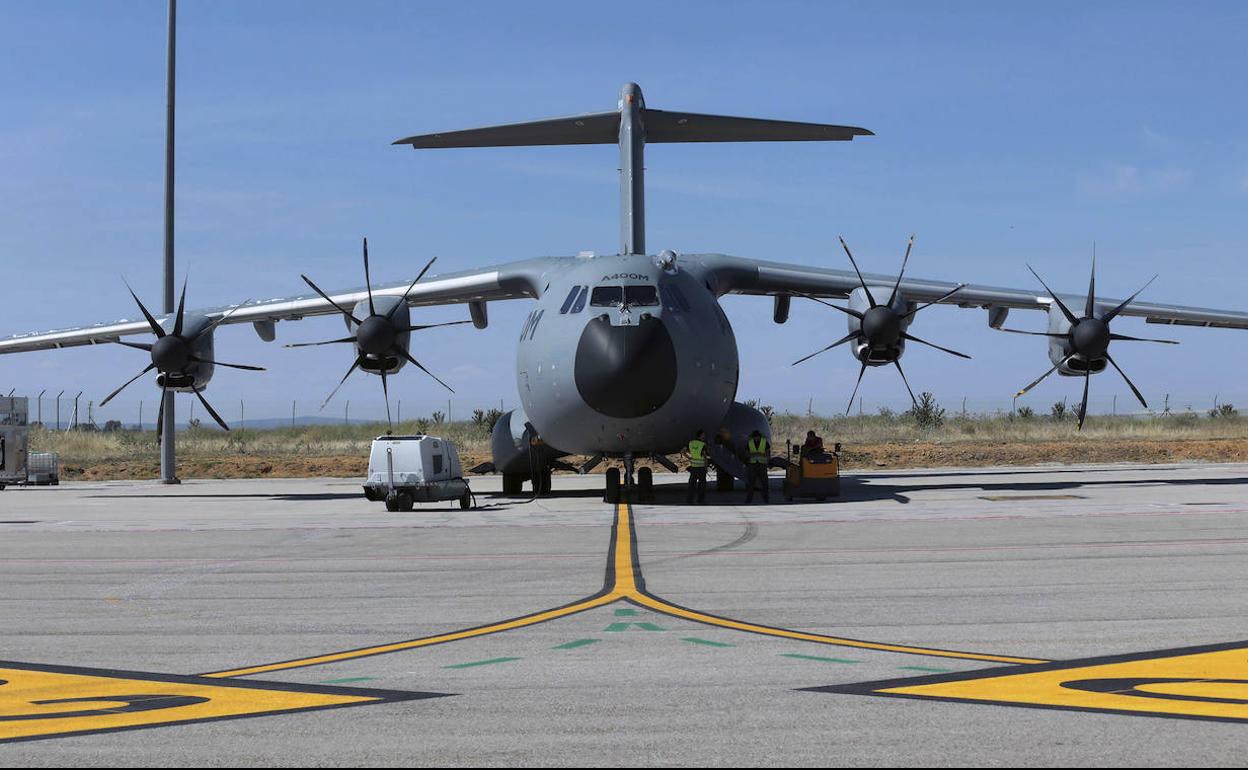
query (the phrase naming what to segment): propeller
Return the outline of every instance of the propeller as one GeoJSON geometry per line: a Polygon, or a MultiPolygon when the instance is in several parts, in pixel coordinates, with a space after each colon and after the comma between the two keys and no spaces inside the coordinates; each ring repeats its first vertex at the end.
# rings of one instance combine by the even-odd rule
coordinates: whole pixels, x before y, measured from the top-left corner
{"type": "MultiPolygon", "coordinates": [[[[852,341],[866,344],[870,349],[879,351],[898,350],[902,340],[915,342],[966,359],[971,356],[926,341],[904,331],[907,321],[921,310],[948,299],[963,289],[967,284],[959,284],[936,299],[902,313],[895,307],[915,238],[912,234],[907,244],[900,270],[886,302],[879,303],[864,278],[852,253],[842,236],[840,242],[857,276],[870,305],[866,312],[840,306],[808,294],[801,295],[818,303],[837,310],[859,320],[858,328],[824,348],[793,362],[794,367],[822,353],[852,341]]],[[[917,402],[897,356],[891,359],[916,406],[917,402]]],[[[868,365],[865,356],[846,413],[851,408],[868,365]]]]}
{"type": "MultiPolygon", "coordinates": [[[[336,309],[355,327],[354,333],[349,336],[327,341],[290,344],[284,347],[296,348],[335,344],[353,343],[357,350],[356,358],[342,379],[320,406],[324,409],[355,370],[370,361],[383,361],[392,356],[401,358],[414,365],[449,391],[454,392],[452,388],[417,361],[399,341],[400,334],[447,326],[460,325],[470,321],[459,321],[419,325],[403,325],[395,319],[397,311],[406,305],[406,301],[417,284],[436,261],[436,256],[430,260],[411,283],[402,296],[402,300],[385,313],[378,313],[371,286],[367,238],[363,238],[363,260],[368,298],[369,315],[362,319],[358,318],[349,310],[338,304],[306,275],[300,275],[309,287],[336,309]]],[[[386,405],[388,423],[392,423],[388,394],[388,376],[383,365],[380,373],[386,405]]]]}
{"type": "MultiPolygon", "coordinates": [[[[185,333],[187,280],[183,285],[172,330],[168,331],[160,325],[123,277],[123,281],[142,313],[156,339],[151,343],[138,343],[115,339],[116,344],[148,352],[152,361],[138,374],[127,381],[102,400],[98,406],[104,406],[131,384],[153,370],[158,371],[161,376],[162,395],[157,424],[158,439],[163,431],[164,396],[169,390],[168,382],[170,377],[185,375],[194,364],[211,365],[250,371],[264,371],[264,367],[226,363],[203,358],[196,351],[196,342],[212,334],[215,329],[246,302],[232,308],[190,336],[185,333]]],[[[195,385],[192,377],[190,387],[213,419],[227,432],[231,429],[204,397],[201,389],[195,385]]]]}
{"type": "Polygon", "coordinates": [[[1092,362],[1103,359],[1109,362],[1118,373],[1144,408],[1148,408],[1147,403],[1139,390],[1107,351],[1112,341],[1125,341],[1179,344],[1173,340],[1139,338],[1113,333],[1108,325],[1156,279],[1156,275],[1127,299],[1105,313],[1097,316],[1095,299],[1096,265],[1094,252],[1088,292],[1082,316],[1077,316],[1045,282],[1029,264],[1028,268],[1053,299],[1055,304],[1070,325],[1069,331],[1065,333],[1028,331],[1011,329],[1001,329],[1007,332],[1066,340],[1070,353],[1061,361],[1017,393],[1017,397],[1023,396],[1058,369],[1077,362],[1084,371],[1083,398],[1078,411],[1078,430],[1082,428],[1086,418],[1092,362]]]}

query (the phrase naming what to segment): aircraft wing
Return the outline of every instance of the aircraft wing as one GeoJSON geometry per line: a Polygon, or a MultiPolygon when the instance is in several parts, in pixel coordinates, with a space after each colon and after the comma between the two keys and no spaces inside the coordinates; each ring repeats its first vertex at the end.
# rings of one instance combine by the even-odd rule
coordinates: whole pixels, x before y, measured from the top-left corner
{"type": "MultiPolygon", "coordinates": [[[[406,297],[409,306],[426,306],[500,300],[540,296],[546,274],[575,259],[568,257],[547,257],[422,278],[406,297]]],[[[22,334],[0,339],[0,354],[88,345],[112,343],[125,336],[152,333],[149,324],[140,315],[138,320],[128,319],[77,327],[22,334]]],[[[312,293],[289,297],[245,301],[239,304],[187,311],[213,320],[226,316],[222,324],[251,323],[255,324],[299,320],[305,317],[338,314],[338,309],[319,295],[312,293]]],[[[349,310],[358,302],[366,300],[368,295],[365,287],[327,292],[333,302],[349,310]]],[[[409,282],[373,286],[373,297],[401,297],[410,286],[409,282]]],[[[168,315],[159,315],[156,320],[162,321],[168,315]]],[[[119,290],[119,301],[126,296],[119,290]]]]}
{"type": "MultiPolygon", "coordinates": [[[[861,284],[853,271],[812,267],[803,265],[763,261],[715,254],[681,257],[682,263],[694,263],[715,277],[719,294],[790,295],[806,294],[823,298],[844,298],[861,284]]],[[[900,290],[908,299],[922,303],[938,301],[965,308],[1047,310],[1053,299],[1045,290],[1006,288],[969,284],[951,296],[946,297],[959,283],[906,277],[901,281],[900,290]]],[[[1248,312],[1184,306],[1135,300],[1122,311],[1121,316],[1143,317],[1150,323],[1210,327],[1248,329],[1248,312]]],[[[869,285],[893,286],[897,275],[862,274],[869,285]]],[[[1060,298],[1071,308],[1083,308],[1086,294],[1059,293],[1060,298]]],[[[1123,300],[1097,296],[1098,307],[1113,308],[1123,300]]]]}

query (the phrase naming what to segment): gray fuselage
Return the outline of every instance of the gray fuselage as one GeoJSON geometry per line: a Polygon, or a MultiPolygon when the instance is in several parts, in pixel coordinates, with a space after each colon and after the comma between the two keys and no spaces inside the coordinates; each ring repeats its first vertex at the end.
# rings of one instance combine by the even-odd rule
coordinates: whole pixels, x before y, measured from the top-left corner
{"type": "Polygon", "coordinates": [[[713,431],[721,425],[735,399],[740,371],[735,336],[711,286],[673,258],[663,267],[660,259],[645,254],[587,258],[550,277],[522,329],[518,347],[517,384],[525,415],[548,445],[566,453],[621,455],[628,453],[673,452],[685,446],[696,429],[713,431]]]}

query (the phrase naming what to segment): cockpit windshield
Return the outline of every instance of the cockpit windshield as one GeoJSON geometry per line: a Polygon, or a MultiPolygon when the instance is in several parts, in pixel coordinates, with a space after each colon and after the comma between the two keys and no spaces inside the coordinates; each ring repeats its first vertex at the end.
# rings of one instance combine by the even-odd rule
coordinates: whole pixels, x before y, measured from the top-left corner
{"type": "Polygon", "coordinates": [[[657,288],[652,285],[632,285],[624,287],[624,292],[626,304],[631,307],[638,306],[657,306],[659,303],[657,288]]]}
{"type": "Polygon", "coordinates": [[[617,307],[622,305],[623,299],[623,287],[617,286],[598,286],[593,289],[591,300],[591,305],[595,307],[617,307]]]}

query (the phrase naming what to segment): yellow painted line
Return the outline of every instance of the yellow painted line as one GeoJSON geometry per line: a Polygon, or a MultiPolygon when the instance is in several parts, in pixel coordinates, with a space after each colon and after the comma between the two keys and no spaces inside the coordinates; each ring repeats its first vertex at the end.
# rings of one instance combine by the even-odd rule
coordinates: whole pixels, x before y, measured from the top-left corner
{"type": "Polygon", "coordinates": [[[542,611],[490,625],[410,640],[204,674],[201,676],[216,678],[238,677],[343,661],[459,641],[522,628],[568,616],[620,601],[630,601],[667,615],[705,624],[746,632],[829,645],[901,653],[1002,663],[1029,664],[1047,662],[1036,659],[871,642],[776,628],[719,617],[677,606],[647,593],[641,586],[635,563],[633,511],[627,503],[616,504],[610,575],[601,593],[566,606],[542,611]]]}
{"type": "Polygon", "coordinates": [[[1240,643],[1112,657],[1001,671],[996,670],[858,685],[860,693],[1008,705],[1248,722],[1248,643],[1240,643]]]}
{"type": "Polygon", "coordinates": [[[206,683],[200,678],[118,671],[0,662],[0,743],[77,734],[105,732],[383,702],[433,696],[428,693],[408,693],[372,692],[341,688],[265,683],[206,683]]]}
{"type": "Polygon", "coordinates": [[[1001,663],[1032,664],[1047,662],[1043,660],[990,654],[947,650],[858,640],[771,627],[714,616],[676,606],[652,596],[638,594],[633,600],[658,612],[705,624],[751,633],[828,645],[900,653],[1001,663]]]}
{"type": "Polygon", "coordinates": [[[570,615],[617,601],[619,597],[606,595],[589,599],[562,607],[486,626],[416,639],[274,663],[209,673],[202,676],[216,678],[238,677],[335,662],[459,641],[525,627],[570,615]]]}

